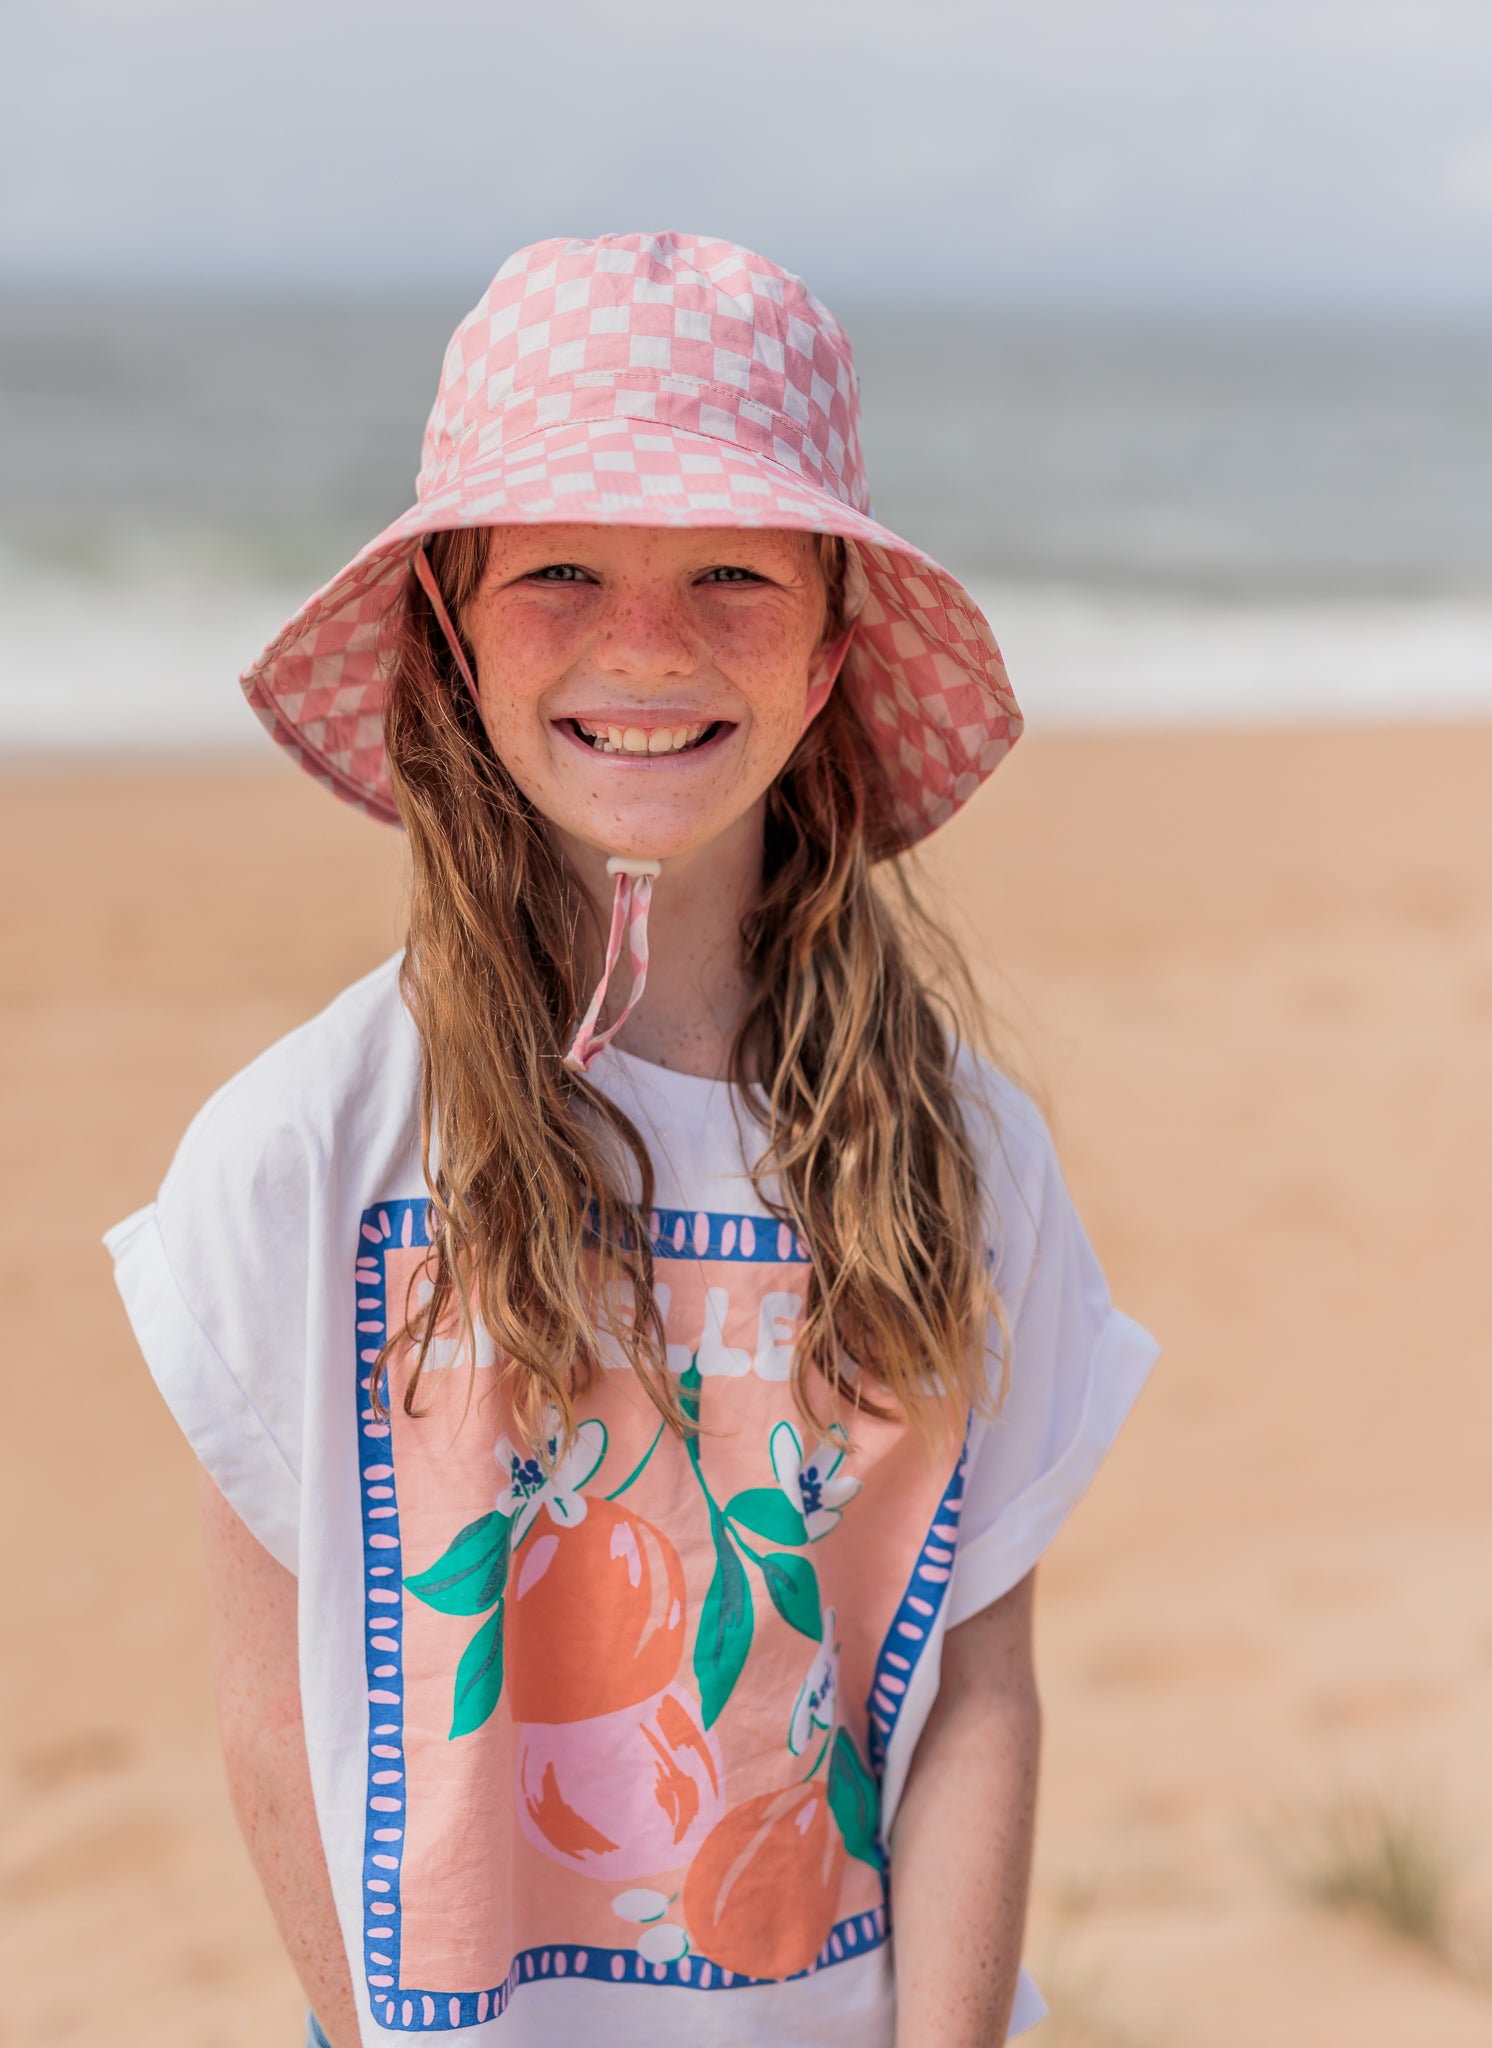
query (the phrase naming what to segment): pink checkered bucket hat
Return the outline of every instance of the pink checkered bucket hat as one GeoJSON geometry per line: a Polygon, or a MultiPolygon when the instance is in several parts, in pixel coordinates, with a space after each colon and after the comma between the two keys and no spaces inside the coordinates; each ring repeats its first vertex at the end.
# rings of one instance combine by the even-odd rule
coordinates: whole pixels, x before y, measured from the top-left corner
{"type": "Polygon", "coordinates": [[[900,841],[909,845],[945,821],[1003,758],[1022,728],[997,646],[981,611],[949,572],[872,517],[860,447],[858,381],[844,330],[798,278],[734,243],[662,232],[539,242],[512,255],[451,339],[425,434],[415,502],[300,609],[241,678],[247,698],[270,733],[317,780],[380,819],[397,820],[382,737],[381,629],[389,609],[404,598],[411,561],[430,587],[421,543],[436,530],[514,523],[617,524],[791,528],[837,534],[849,543],[852,628],[836,686],[849,691],[888,771],[900,841]]]}

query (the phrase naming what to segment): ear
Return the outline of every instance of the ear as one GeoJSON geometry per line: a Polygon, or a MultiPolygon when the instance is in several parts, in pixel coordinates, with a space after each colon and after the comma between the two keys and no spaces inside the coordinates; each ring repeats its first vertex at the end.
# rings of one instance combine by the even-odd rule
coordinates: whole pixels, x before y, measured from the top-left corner
{"type": "Polygon", "coordinates": [[[827,701],[854,638],[855,626],[854,621],[834,641],[822,644],[810,663],[808,696],[803,725],[805,731],[817,716],[827,701]]]}

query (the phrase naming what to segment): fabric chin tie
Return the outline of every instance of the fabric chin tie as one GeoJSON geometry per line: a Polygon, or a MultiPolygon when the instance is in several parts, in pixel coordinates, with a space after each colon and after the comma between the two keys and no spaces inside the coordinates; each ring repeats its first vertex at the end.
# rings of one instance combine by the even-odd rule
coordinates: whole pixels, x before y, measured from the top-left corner
{"type": "Polygon", "coordinates": [[[661,869],[658,861],[613,855],[607,862],[607,872],[617,879],[603,973],[565,1059],[565,1066],[584,1075],[596,1057],[611,1041],[636,1008],[645,990],[648,962],[648,919],[654,881],[661,869]],[[604,1032],[595,1029],[608,991],[611,975],[619,960],[624,938],[630,954],[632,973],[631,991],[620,1013],[604,1032]]]}

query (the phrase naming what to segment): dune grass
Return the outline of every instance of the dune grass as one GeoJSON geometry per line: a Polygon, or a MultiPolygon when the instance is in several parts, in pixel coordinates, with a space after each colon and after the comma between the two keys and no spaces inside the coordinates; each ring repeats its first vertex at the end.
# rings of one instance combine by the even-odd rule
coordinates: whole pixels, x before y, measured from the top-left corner
{"type": "Polygon", "coordinates": [[[1391,1933],[1446,1960],[1454,1960],[1453,1904],[1456,1886],[1466,1859],[1439,1812],[1426,1802],[1405,1797],[1358,1791],[1336,1795],[1313,1817],[1296,1828],[1286,1843],[1286,1869],[1295,1889],[1319,1906],[1363,1914],[1391,1933]]]}

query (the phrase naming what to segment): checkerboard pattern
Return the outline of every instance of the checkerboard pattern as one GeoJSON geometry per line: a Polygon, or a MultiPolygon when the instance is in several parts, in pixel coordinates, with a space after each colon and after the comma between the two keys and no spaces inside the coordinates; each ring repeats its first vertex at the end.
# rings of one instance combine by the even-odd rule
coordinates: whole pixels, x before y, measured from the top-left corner
{"type": "Polygon", "coordinates": [[[406,590],[411,553],[423,535],[446,528],[505,523],[600,523],[721,527],[770,526],[836,533],[856,544],[869,591],[837,686],[851,690],[889,768],[901,839],[909,844],[943,822],[994,768],[1022,729],[997,646],[982,615],[954,577],[872,518],[860,445],[858,382],[845,332],[799,279],[732,243],[661,233],[538,243],[513,255],[451,340],[424,440],[415,504],[300,610],[242,678],[260,720],[315,778],[378,817],[396,819],[382,743],[381,625],[406,590]]]}

